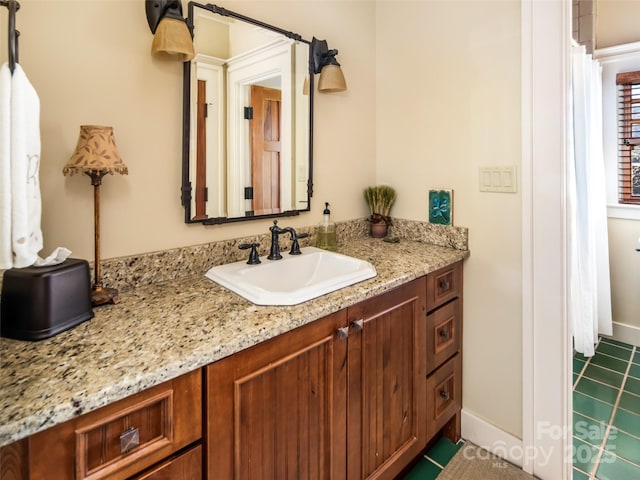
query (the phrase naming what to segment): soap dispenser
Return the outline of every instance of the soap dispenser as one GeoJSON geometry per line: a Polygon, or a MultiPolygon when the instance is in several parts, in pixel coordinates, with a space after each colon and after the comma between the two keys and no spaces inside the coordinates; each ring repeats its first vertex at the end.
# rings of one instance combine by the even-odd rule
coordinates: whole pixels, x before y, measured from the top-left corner
{"type": "Polygon", "coordinates": [[[332,223],[330,217],[329,203],[325,201],[325,208],[323,212],[323,222],[317,227],[316,238],[316,247],[331,251],[335,251],[337,245],[335,224],[332,223]]]}

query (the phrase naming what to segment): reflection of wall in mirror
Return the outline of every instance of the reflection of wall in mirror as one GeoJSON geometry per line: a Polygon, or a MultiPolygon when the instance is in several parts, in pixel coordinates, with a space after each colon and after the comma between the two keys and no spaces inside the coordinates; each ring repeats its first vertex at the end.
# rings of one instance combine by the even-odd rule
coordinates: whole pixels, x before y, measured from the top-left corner
{"type": "Polygon", "coordinates": [[[247,53],[259,49],[265,45],[274,43],[282,40],[282,35],[244,22],[236,21],[231,20],[229,24],[229,34],[230,50],[227,58],[234,58],[247,53]]]}
{"type": "Polygon", "coordinates": [[[189,143],[189,172],[205,172],[204,176],[191,174],[192,189],[191,212],[193,219],[202,219],[198,212],[205,212],[204,218],[227,217],[226,197],[225,168],[226,149],[225,136],[224,72],[226,59],[230,56],[230,42],[229,25],[227,20],[206,10],[196,9],[194,17],[194,44],[196,55],[191,64],[191,103],[190,117],[191,133],[189,143]],[[198,110],[204,106],[198,106],[199,93],[204,89],[207,114],[203,124],[198,122],[198,110]],[[206,205],[199,205],[203,200],[202,195],[197,194],[206,188],[206,205]]]}
{"type": "Polygon", "coordinates": [[[282,35],[278,33],[244,22],[228,17],[224,17],[204,9],[196,9],[194,16],[194,45],[196,52],[226,60],[243,55],[249,52],[259,49],[265,45],[274,43],[282,39],[282,35]]]}
{"type": "Polygon", "coordinates": [[[226,176],[225,168],[226,148],[225,133],[224,68],[223,61],[214,57],[198,54],[191,63],[191,103],[190,118],[191,132],[189,146],[189,172],[205,171],[204,177],[191,175],[193,192],[198,192],[200,188],[207,188],[207,200],[205,206],[197,205],[198,197],[197,193],[192,194],[191,212],[194,219],[198,212],[204,210],[208,218],[226,216],[226,184],[224,180],[226,176]],[[201,108],[206,108],[207,113],[203,126],[198,119],[198,113],[201,108]],[[199,99],[202,88],[204,90],[206,106],[199,105],[199,99]],[[199,185],[204,180],[206,185],[199,185]]]}
{"type": "Polygon", "coordinates": [[[277,44],[266,45],[260,49],[229,60],[227,71],[227,106],[228,116],[227,169],[228,213],[230,217],[244,216],[248,204],[244,198],[244,187],[251,185],[250,161],[251,157],[249,127],[243,115],[243,107],[249,104],[249,86],[253,84],[261,84],[270,79],[279,78],[282,90],[281,105],[281,149],[280,153],[281,169],[281,178],[280,187],[281,197],[280,206],[282,211],[294,209],[292,150],[294,145],[292,128],[293,104],[292,86],[293,82],[293,55],[292,42],[281,37],[277,44]]]}
{"type": "MultiPolygon", "coordinates": [[[[198,13],[194,18],[194,47],[196,52],[202,54],[222,59],[226,59],[231,56],[230,47],[230,35],[228,22],[222,19],[218,15],[215,16],[210,12],[202,10],[202,13],[198,13]]],[[[201,12],[200,8],[197,12],[201,12]]]]}
{"type": "Polygon", "coordinates": [[[309,48],[307,44],[296,42],[294,51],[295,59],[293,76],[294,74],[294,116],[292,124],[294,129],[293,135],[294,143],[293,149],[294,155],[293,161],[294,177],[294,209],[305,210],[309,205],[308,191],[309,167],[309,128],[294,128],[298,125],[307,125],[310,117],[310,104],[308,94],[303,93],[305,79],[309,73],[308,68],[309,48]]]}

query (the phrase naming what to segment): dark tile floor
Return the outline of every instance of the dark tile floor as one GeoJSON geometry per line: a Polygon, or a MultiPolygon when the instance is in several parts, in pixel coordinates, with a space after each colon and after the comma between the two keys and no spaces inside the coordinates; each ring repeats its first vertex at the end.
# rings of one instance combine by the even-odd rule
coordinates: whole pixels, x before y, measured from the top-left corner
{"type": "MultiPolygon", "coordinates": [[[[610,339],[602,338],[597,345],[595,356],[588,358],[576,353],[573,359],[573,480],[640,480],[640,348],[610,339]]],[[[402,480],[434,480],[462,445],[462,440],[457,445],[444,438],[439,440],[402,480]]]]}
{"type": "Polygon", "coordinates": [[[403,480],[432,480],[436,478],[451,459],[463,445],[462,440],[455,444],[446,438],[441,438],[414,467],[408,474],[403,477],[403,480]]]}
{"type": "Polygon", "coordinates": [[[576,352],[573,359],[573,480],[640,480],[640,348],[610,339],[601,338],[596,348],[596,353],[593,357],[587,358],[576,352]]]}

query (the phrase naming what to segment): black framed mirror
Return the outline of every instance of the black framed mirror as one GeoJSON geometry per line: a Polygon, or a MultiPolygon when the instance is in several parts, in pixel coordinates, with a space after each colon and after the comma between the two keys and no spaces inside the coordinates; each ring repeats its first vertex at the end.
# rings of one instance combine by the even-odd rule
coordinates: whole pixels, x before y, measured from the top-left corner
{"type": "Polygon", "coordinates": [[[189,2],[187,24],[193,33],[195,57],[184,65],[182,191],[181,199],[187,223],[217,224],[273,217],[298,215],[302,211],[309,211],[312,193],[313,139],[313,61],[310,42],[299,35],[211,4],[205,5],[189,2]]]}

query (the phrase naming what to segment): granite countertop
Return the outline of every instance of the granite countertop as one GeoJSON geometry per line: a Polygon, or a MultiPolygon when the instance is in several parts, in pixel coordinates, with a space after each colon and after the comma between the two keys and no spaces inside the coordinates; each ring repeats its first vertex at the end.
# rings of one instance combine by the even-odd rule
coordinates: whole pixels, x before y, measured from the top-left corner
{"type": "Polygon", "coordinates": [[[396,244],[363,237],[352,241],[338,250],[342,253],[371,262],[377,268],[377,277],[297,305],[286,307],[257,306],[200,275],[190,276],[136,288],[120,294],[120,304],[96,307],[94,318],[68,331],[37,343],[0,338],[0,447],[203,366],[251,346],[465,258],[470,252],[407,240],[396,244]]]}

